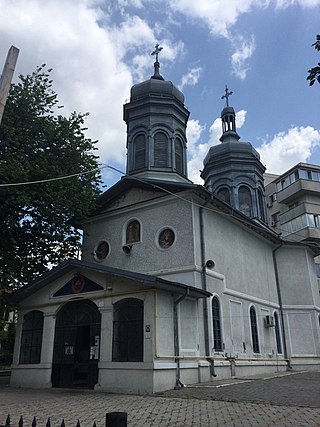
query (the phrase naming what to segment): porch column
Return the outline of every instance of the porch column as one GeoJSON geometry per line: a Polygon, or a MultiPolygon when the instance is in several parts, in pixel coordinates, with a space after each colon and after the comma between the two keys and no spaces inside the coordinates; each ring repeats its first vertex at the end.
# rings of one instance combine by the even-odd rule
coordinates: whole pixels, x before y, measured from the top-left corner
{"type": "Polygon", "coordinates": [[[53,353],[54,340],[55,332],[55,326],[56,318],[55,314],[51,313],[44,313],[43,334],[42,338],[41,359],[41,363],[46,364],[52,365],[53,353]]]}
{"type": "Polygon", "coordinates": [[[112,362],[112,346],[113,324],[113,306],[109,307],[103,307],[99,308],[101,315],[101,332],[100,337],[101,335],[100,342],[100,362],[112,362]]]}

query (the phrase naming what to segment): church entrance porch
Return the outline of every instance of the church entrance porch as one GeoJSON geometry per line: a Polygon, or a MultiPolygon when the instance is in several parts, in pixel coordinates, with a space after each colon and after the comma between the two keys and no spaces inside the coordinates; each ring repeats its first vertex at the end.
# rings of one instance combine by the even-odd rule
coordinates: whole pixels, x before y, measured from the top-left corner
{"type": "Polygon", "coordinates": [[[81,388],[88,388],[93,389],[98,380],[98,372],[99,350],[101,317],[98,309],[92,301],[88,300],[68,302],[60,310],[57,315],[56,322],[53,354],[52,377],[52,387],[81,388]]]}

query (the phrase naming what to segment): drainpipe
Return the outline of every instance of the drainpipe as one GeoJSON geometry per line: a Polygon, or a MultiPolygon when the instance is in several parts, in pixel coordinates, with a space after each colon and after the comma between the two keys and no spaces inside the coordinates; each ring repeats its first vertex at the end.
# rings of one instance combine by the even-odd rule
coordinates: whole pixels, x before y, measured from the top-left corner
{"type": "Polygon", "coordinates": [[[174,348],[176,359],[176,384],[174,388],[177,390],[182,388],[185,385],[181,382],[180,377],[180,364],[179,337],[178,318],[178,314],[177,307],[189,294],[189,288],[187,288],[185,294],[180,297],[175,301],[174,302],[174,348]]]}
{"type": "Polygon", "coordinates": [[[283,342],[284,355],[286,362],[287,360],[288,369],[292,369],[290,362],[288,358],[287,346],[286,331],[285,333],[284,317],[282,299],[280,285],[276,255],[276,251],[282,247],[281,243],[280,246],[279,246],[272,251],[274,268],[275,272],[276,285],[277,289],[279,305],[280,308],[281,326],[283,342]]]}
{"type": "MultiPolygon", "coordinates": [[[[202,272],[201,270],[202,286],[203,290],[207,291],[206,267],[205,245],[204,232],[203,211],[203,207],[200,207],[199,212],[200,234],[201,254],[201,258],[202,272]]],[[[206,298],[203,302],[203,316],[204,328],[205,350],[205,354],[207,357],[207,359],[210,363],[210,375],[216,377],[214,365],[214,359],[209,357],[210,353],[209,339],[208,320],[208,311],[207,302],[206,298]]]]}

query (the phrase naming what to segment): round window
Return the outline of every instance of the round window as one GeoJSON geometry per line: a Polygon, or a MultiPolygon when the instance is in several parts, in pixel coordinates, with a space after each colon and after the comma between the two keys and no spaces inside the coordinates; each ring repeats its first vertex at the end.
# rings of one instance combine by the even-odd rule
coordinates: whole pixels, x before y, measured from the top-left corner
{"type": "Polygon", "coordinates": [[[110,248],[109,249],[109,244],[105,241],[101,241],[98,245],[94,253],[95,254],[95,258],[100,261],[104,259],[108,256],[110,248]]]}
{"type": "Polygon", "coordinates": [[[175,238],[175,235],[172,229],[167,228],[163,230],[162,230],[159,235],[159,239],[158,241],[160,248],[165,249],[169,249],[167,248],[171,247],[174,242],[175,238]]]}

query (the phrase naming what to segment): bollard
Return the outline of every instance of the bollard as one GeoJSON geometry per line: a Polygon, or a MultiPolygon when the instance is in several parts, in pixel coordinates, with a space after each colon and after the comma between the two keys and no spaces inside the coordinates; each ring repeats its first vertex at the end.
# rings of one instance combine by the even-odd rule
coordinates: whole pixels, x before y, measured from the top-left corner
{"type": "Polygon", "coordinates": [[[111,412],[106,414],[106,427],[127,427],[127,413],[125,412],[111,412]]]}

